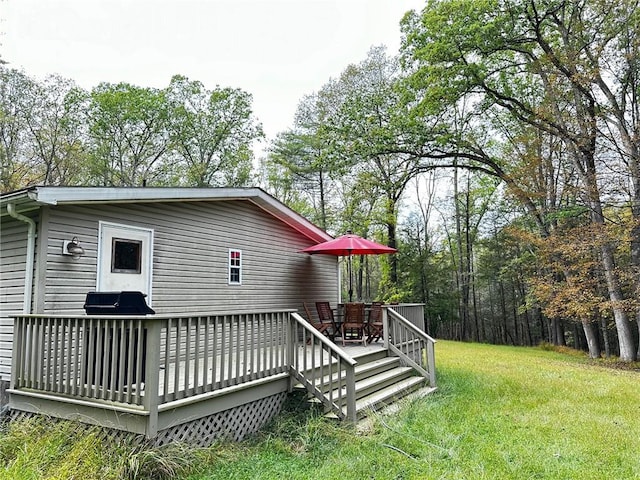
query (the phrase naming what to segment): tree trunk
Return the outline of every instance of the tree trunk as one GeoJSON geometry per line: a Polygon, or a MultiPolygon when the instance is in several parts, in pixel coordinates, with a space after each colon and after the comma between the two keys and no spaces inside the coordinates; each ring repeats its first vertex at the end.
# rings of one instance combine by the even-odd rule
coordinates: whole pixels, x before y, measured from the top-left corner
{"type": "Polygon", "coordinates": [[[364,255],[361,255],[359,259],[357,272],[355,289],[356,291],[356,297],[358,301],[362,301],[364,294],[364,255]]]}
{"type": "Polygon", "coordinates": [[[496,316],[494,308],[493,288],[491,282],[488,287],[489,299],[491,330],[492,339],[491,337],[491,343],[497,344],[498,340],[496,332],[496,316]]]}
{"type": "Polygon", "coordinates": [[[548,324],[546,317],[542,313],[541,309],[535,306],[535,316],[538,323],[539,329],[539,335],[536,339],[536,344],[540,343],[545,337],[547,330],[548,332],[547,322],[548,324]]]}
{"type": "Polygon", "coordinates": [[[476,292],[475,283],[474,281],[473,288],[473,293],[474,313],[476,321],[476,327],[478,331],[478,335],[477,340],[480,342],[484,342],[486,337],[485,332],[485,327],[484,316],[479,313],[482,309],[482,296],[480,292],[476,292]]]}
{"type": "Polygon", "coordinates": [[[631,326],[626,313],[621,306],[624,299],[615,270],[615,265],[612,246],[607,242],[601,248],[602,259],[604,268],[604,273],[608,289],[610,298],[613,304],[613,310],[614,318],[618,335],[618,340],[620,352],[620,360],[630,362],[635,360],[637,351],[634,344],[631,326]]]}
{"type": "Polygon", "coordinates": [[[596,332],[592,322],[586,320],[582,320],[582,325],[585,336],[587,342],[589,354],[590,358],[599,358],[601,354],[596,332]]]}
{"type": "Polygon", "coordinates": [[[518,313],[517,310],[517,297],[516,288],[513,282],[511,283],[512,291],[512,309],[513,315],[514,333],[514,337],[516,342],[515,345],[521,345],[520,334],[518,313]]]}
{"type": "Polygon", "coordinates": [[[566,341],[564,331],[564,326],[562,320],[558,319],[553,319],[554,337],[554,345],[559,346],[566,346],[566,341]]]}
{"type": "Polygon", "coordinates": [[[611,353],[609,337],[606,320],[602,317],[600,317],[600,328],[605,350],[605,357],[608,358],[611,356],[611,353]]]}
{"type": "MultiPolygon", "coordinates": [[[[523,344],[526,338],[526,345],[531,346],[532,344],[532,338],[530,316],[529,309],[525,309],[523,315],[524,321],[523,330],[523,344]]],[[[518,272],[518,276],[516,280],[521,301],[525,304],[526,293],[524,283],[522,280],[521,272],[518,272]]]]}
{"type": "Polygon", "coordinates": [[[469,304],[468,283],[466,277],[466,267],[463,255],[462,228],[461,223],[461,214],[458,184],[458,169],[454,167],[454,197],[456,236],[456,243],[457,263],[458,265],[457,272],[459,288],[459,315],[461,326],[461,334],[463,341],[467,336],[467,332],[469,312],[469,304]]]}
{"type": "MultiPolygon", "coordinates": [[[[392,248],[397,248],[396,235],[396,217],[395,204],[392,204],[390,200],[387,213],[390,220],[387,223],[388,246],[392,248]]],[[[396,255],[389,255],[390,269],[390,282],[393,286],[397,285],[398,280],[398,276],[397,272],[398,268],[397,259],[396,255]]]]}
{"type": "Polygon", "coordinates": [[[640,358],[640,309],[639,309],[636,315],[636,319],[638,330],[638,344],[637,359],[640,358]]]}
{"type": "Polygon", "coordinates": [[[500,290],[501,306],[502,321],[503,329],[503,344],[507,345],[508,324],[506,304],[505,294],[504,290],[504,286],[502,280],[500,280],[499,283],[500,290]]]}
{"type": "Polygon", "coordinates": [[[327,222],[326,201],[326,195],[324,183],[324,177],[323,172],[319,172],[319,177],[320,202],[320,226],[323,230],[327,230],[327,222]]]}

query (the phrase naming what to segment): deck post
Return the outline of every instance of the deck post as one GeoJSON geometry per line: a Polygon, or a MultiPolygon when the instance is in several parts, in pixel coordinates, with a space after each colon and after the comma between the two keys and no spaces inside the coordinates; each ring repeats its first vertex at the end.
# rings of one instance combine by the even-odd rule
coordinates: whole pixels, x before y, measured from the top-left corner
{"type": "Polygon", "coordinates": [[[289,375],[289,385],[288,389],[290,394],[292,392],[295,382],[295,377],[292,373],[295,368],[294,362],[296,358],[295,356],[297,349],[297,324],[292,317],[290,312],[287,317],[287,332],[288,338],[285,339],[287,347],[286,350],[287,354],[287,358],[285,359],[285,363],[288,367],[289,375]]]}
{"type": "Polygon", "coordinates": [[[388,313],[387,308],[382,308],[382,312],[383,334],[383,344],[384,348],[388,350],[389,346],[389,330],[388,313]]]}
{"type": "MultiPolygon", "coordinates": [[[[159,381],[160,354],[161,346],[161,322],[152,318],[144,320],[144,328],[147,332],[146,337],[146,347],[145,368],[146,375],[144,400],[143,405],[148,414],[147,424],[145,430],[145,434],[148,439],[152,439],[157,436],[158,428],[159,381]]],[[[141,338],[145,338],[142,334],[141,338]]]]}
{"type": "Polygon", "coordinates": [[[430,341],[431,342],[427,342],[427,353],[428,363],[429,379],[429,383],[431,387],[436,387],[436,380],[435,357],[435,352],[434,343],[430,341]]]}
{"type": "Polygon", "coordinates": [[[22,372],[23,366],[22,362],[23,356],[23,339],[25,335],[24,331],[26,323],[24,317],[14,317],[14,325],[13,330],[14,334],[13,339],[12,362],[12,367],[10,381],[10,389],[12,389],[24,386],[18,383],[22,372]]]}
{"type": "Polygon", "coordinates": [[[356,423],[357,419],[356,404],[355,377],[355,368],[351,365],[346,365],[346,373],[347,405],[347,414],[346,416],[347,420],[356,423]]]}

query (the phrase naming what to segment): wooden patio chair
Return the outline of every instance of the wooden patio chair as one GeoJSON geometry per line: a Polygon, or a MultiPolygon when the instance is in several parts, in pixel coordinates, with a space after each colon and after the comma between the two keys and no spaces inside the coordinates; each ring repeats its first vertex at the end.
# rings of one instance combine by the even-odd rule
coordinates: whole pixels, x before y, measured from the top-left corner
{"type": "Polygon", "coordinates": [[[344,320],[341,326],[342,340],[344,346],[346,342],[361,342],[365,347],[366,343],[366,337],[365,332],[366,328],[365,321],[365,308],[364,303],[345,303],[345,315],[344,320]]]}
{"type": "Polygon", "coordinates": [[[302,302],[302,305],[306,314],[310,324],[314,326],[314,328],[327,337],[332,340],[335,338],[335,326],[330,323],[323,322],[322,319],[318,320],[314,319],[310,309],[306,302],[302,302]]]}
{"type": "Polygon", "coordinates": [[[367,325],[367,330],[368,336],[367,340],[369,344],[370,343],[380,340],[383,336],[382,306],[382,302],[372,302],[368,320],[367,325]]]}
{"type": "Polygon", "coordinates": [[[333,341],[338,331],[333,317],[333,313],[329,306],[329,302],[316,302],[316,309],[318,313],[318,321],[314,321],[310,308],[306,303],[303,303],[307,316],[311,324],[320,332],[333,341]],[[318,306],[322,303],[322,307],[318,306]]]}

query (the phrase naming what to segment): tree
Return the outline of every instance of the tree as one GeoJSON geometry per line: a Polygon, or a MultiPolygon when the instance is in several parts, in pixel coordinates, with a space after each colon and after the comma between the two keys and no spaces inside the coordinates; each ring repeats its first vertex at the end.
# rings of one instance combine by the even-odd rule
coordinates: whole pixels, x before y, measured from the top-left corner
{"type": "Polygon", "coordinates": [[[165,92],[161,90],[134,86],[126,83],[112,84],[102,83],[92,90],[89,112],[92,161],[89,182],[97,185],[110,186],[130,186],[161,185],[167,183],[173,169],[172,158],[168,158],[167,153],[170,148],[169,121],[169,107],[165,92]]]}
{"type": "MultiPolygon", "coordinates": [[[[418,157],[412,153],[408,154],[388,147],[396,144],[397,138],[402,137],[405,126],[406,111],[401,102],[402,91],[397,88],[401,75],[398,59],[387,56],[385,47],[372,47],[366,59],[357,65],[351,65],[345,69],[337,81],[341,94],[339,106],[329,119],[328,126],[332,146],[338,155],[343,155],[345,165],[350,165],[349,170],[357,174],[353,185],[368,195],[376,206],[372,211],[379,213],[373,222],[385,227],[388,246],[395,248],[399,206],[408,185],[421,171],[418,157]]],[[[392,257],[390,261],[390,273],[389,284],[397,284],[398,274],[396,258],[392,257]]]]}
{"type": "Polygon", "coordinates": [[[537,260],[546,267],[535,271],[537,275],[532,277],[533,294],[540,300],[545,314],[550,318],[580,318],[587,339],[590,356],[597,359],[601,354],[594,329],[594,323],[603,316],[607,316],[611,306],[601,286],[602,282],[600,264],[598,256],[598,246],[591,243],[592,239],[600,237],[588,231],[593,225],[588,225],[558,230],[550,237],[543,239],[530,239],[537,244],[536,251],[538,255],[537,260]]]}
{"type": "Polygon", "coordinates": [[[262,127],[253,115],[251,95],[239,89],[217,87],[211,91],[206,89],[201,82],[188,80],[185,76],[174,76],[168,88],[168,98],[171,107],[169,125],[172,143],[185,170],[179,175],[188,186],[245,186],[249,181],[254,157],[252,147],[253,143],[263,137],[262,127]]]}
{"type": "MultiPolygon", "coordinates": [[[[473,103],[476,114],[502,110],[516,120],[560,139],[566,150],[566,159],[570,162],[580,182],[582,196],[591,213],[591,222],[602,227],[605,223],[599,179],[599,125],[602,121],[597,92],[593,88],[592,73],[598,66],[593,60],[603,61],[606,48],[615,37],[599,35],[598,25],[602,22],[611,27],[618,20],[608,2],[583,2],[522,0],[514,2],[455,2],[445,0],[429,2],[421,17],[415,14],[405,17],[405,55],[414,71],[411,78],[412,86],[418,89],[419,112],[433,114],[443,109],[436,105],[436,98],[449,107],[457,105],[464,97],[473,103]]],[[[617,272],[613,244],[604,241],[600,246],[600,256],[618,333],[621,359],[633,361],[636,352],[630,347],[633,337],[625,310],[620,307],[625,298],[617,272]]],[[[471,134],[469,129],[466,139],[454,138],[456,155],[462,155],[476,164],[468,167],[489,168],[504,180],[517,192],[512,177],[487,154],[489,143],[478,149],[478,136],[471,134]]],[[[521,198],[543,228],[545,219],[531,209],[530,200],[521,198]]]]}
{"type": "Polygon", "coordinates": [[[29,110],[31,101],[29,94],[34,88],[34,81],[21,71],[0,66],[0,187],[3,193],[31,184],[34,180],[32,176],[31,166],[27,161],[24,151],[27,145],[27,133],[26,114],[29,110]]]}
{"type": "Polygon", "coordinates": [[[84,143],[86,139],[86,120],[84,113],[86,106],[86,93],[69,80],[61,77],[52,75],[39,82],[19,71],[1,67],[0,86],[0,135],[2,142],[0,153],[2,160],[2,184],[3,192],[34,184],[55,185],[75,185],[82,178],[84,154],[84,143]]]}
{"type": "Polygon", "coordinates": [[[81,181],[83,174],[83,165],[85,157],[86,123],[87,93],[78,87],[72,81],[53,75],[46,78],[42,84],[35,85],[32,91],[33,99],[32,108],[25,117],[30,139],[32,161],[38,173],[38,183],[46,185],[75,185],[81,181]]]}
{"type": "Polygon", "coordinates": [[[291,177],[292,182],[306,199],[310,207],[311,215],[310,219],[326,230],[337,229],[336,213],[339,209],[331,199],[337,192],[336,180],[345,173],[344,165],[338,160],[332,147],[332,139],[326,136],[330,113],[336,106],[335,82],[329,82],[320,92],[305,96],[299,103],[295,116],[293,128],[279,134],[271,146],[268,161],[284,169],[291,177]]]}

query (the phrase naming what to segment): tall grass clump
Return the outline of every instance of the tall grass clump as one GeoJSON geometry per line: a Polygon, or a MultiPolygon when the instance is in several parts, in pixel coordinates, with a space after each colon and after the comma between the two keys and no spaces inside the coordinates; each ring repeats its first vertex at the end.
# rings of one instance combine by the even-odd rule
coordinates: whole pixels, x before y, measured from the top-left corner
{"type": "Polygon", "coordinates": [[[12,422],[5,425],[0,435],[0,479],[71,479],[92,478],[117,479],[117,473],[103,448],[96,429],[89,429],[83,425],[72,422],[52,422],[44,417],[33,417],[12,422]]]}
{"type": "Polygon", "coordinates": [[[120,469],[119,478],[126,480],[168,480],[178,478],[197,471],[208,458],[205,450],[195,447],[180,443],[175,443],[159,447],[153,447],[143,444],[137,446],[129,450],[120,456],[122,465],[120,469]]]}
{"type": "Polygon", "coordinates": [[[208,462],[208,451],[178,443],[159,447],[154,447],[131,436],[119,441],[103,433],[101,429],[74,422],[49,419],[42,415],[6,423],[0,434],[0,479],[25,480],[45,479],[50,480],[98,480],[162,480],[179,478],[195,472],[208,462]]]}

